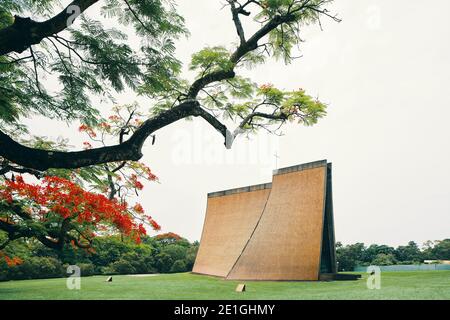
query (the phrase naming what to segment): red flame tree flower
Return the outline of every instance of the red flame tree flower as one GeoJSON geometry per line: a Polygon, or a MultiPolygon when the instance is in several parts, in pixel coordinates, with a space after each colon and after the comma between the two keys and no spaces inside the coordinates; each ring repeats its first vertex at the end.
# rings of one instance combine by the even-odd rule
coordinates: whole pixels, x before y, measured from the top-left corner
{"type": "MultiPolygon", "coordinates": [[[[60,250],[68,243],[76,247],[91,249],[92,238],[100,234],[111,234],[117,232],[134,240],[139,243],[142,236],[146,234],[147,229],[160,230],[159,224],[147,214],[140,203],[129,204],[130,200],[138,195],[144,187],[144,181],[158,181],[158,179],[144,163],[133,161],[119,162],[71,170],[49,170],[41,174],[34,174],[39,181],[35,183],[26,182],[22,175],[0,176],[0,229],[8,234],[6,242],[0,244],[0,250],[4,249],[10,242],[20,238],[36,238],[46,246],[60,250]]],[[[106,144],[108,140],[118,136],[120,140],[127,134],[134,131],[138,125],[140,115],[132,105],[114,108],[115,114],[96,126],[81,125],[79,130],[87,135],[90,141],[82,143],[86,149],[92,148],[94,144],[106,144]]],[[[0,251],[1,257],[7,259],[8,266],[19,262],[18,258],[10,258],[0,251]]]]}
{"type": "Polygon", "coordinates": [[[156,230],[160,229],[159,225],[149,216],[145,215],[144,210],[140,204],[135,204],[132,208],[125,201],[119,202],[116,198],[110,199],[103,195],[86,191],[78,185],[66,179],[58,177],[44,177],[39,185],[25,182],[22,176],[18,176],[12,181],[6,181],[0,188],[0,205],[1,211],[0,222],[2,229],[7,231],[9,239],[13,240],[17,238],[34,236],[44,244],[55,249],[62,249],[65,243],[70,243],[82,248],[90,248],[92,240],[99,232],[112,231],[117,230],[139,243],[142,236],[146,234],[145,224],[156,230]]]}

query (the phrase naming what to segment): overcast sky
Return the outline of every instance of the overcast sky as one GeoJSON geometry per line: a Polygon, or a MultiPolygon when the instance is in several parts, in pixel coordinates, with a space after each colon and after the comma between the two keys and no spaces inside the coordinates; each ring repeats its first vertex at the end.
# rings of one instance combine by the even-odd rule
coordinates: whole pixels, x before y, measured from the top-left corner
{"type": "MultiPolygon", "coordinates": [[[[317,26],[305,28],[300,58],[288,66],[274,61],[244,74],[260,84],[271,83],[280,88],[288,89],[303,88],[310,94],[329,104],[328,116],[313,127],[305,128],[294,124],[286,126],[282,137],[271,137],[264,133],[249,140],[240,137],[231,150],[224,150],[222,137],[200,119],[178,122],[157,132],[156,145],[145,145],[143,160],[160,177],[161,183],[148,185],[140,199],[145,207],[162,226],[164,232],[173,231],[192,240],[200,240],[206,206],[207,192],[271,181],[272,169],[323,159],[333,163],[333,189],[336,239],[345,243],[359,242],[398,245],[413,239],[419,243],[450,237],[450,124],[450,98],[448,86],[450,82],[450,21],[447,16],[450,9],[450,1],[434,0],[432,7],[419,0],[337,0],[331,8],[344,20],[340,23],[323,20],[323,32],[317,26]],[[276,165],[274,153],[280,156],[276,165]]],[[[231,44],[237,40],[229,12],[222,9],[223,0],[178,0],[180,13],[185,17],[191,36],[177,44],[178,57],[187,64],[191,55],[205,46],[222,45],[232,48],[231,44]]],[[[78,141],[76,128],[53,126],[50,130],[47,121],[33,122],[34,133],[55,137],[61,135],[78,141]]],[[[121,102],[131,103],[129,96],[121,96],[121,102]]]]}

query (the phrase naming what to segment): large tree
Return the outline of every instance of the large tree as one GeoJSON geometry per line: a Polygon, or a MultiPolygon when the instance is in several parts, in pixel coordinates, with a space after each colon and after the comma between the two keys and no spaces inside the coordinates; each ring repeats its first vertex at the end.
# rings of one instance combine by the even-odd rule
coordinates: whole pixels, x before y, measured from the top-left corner
{"type": "MultiPolygon", "coordinates": [[[[238,74],[245,68],[253,68],[272,57],[290,62],[295,49],[302,41],[300,33],[303,26],[320,22],[321,16],[339,20],[325,8],[332,0],[226,0],[224,4],[230,15],[230,27],[237,31],[237,44],[202,48],[191,57],[190,68],[198,74],[193,82],[182,79],[181,62],[174,56],[176,39],[188,34],[172,0],[75,0],[62,6],[57,0],[3,0],[0,5],[0,173],[5,181],[12,183],[15,174],[29,173],[40,179],[45,176],[79,177],[79,185],[92,184],[103,187],[109,201],[120,195],[123,186],[117,181],[117,174],[125,169],[124,180],[130,180],[130,170],[146,168],[140,164],[142,145],[159,129],[184,118],[201,117],[223,136],[225,147],[230,148],[236,136],[264,129],[276,133],[287,121],[296,121],[301,124],[311,125],[326,114],[326,106],[300,89],[292,91],[280,90],[270,84],[258,84],[238,74]],[[64,141],[53,142],[34,136],[23,123],[23,118],[32,118],[35,114],[68,122],[81,121],[80,131],[86,132],[97,145],[86,144],[84,150],[73,151],[64,141]],[[106,113],[98,107],[99,103],[113,110],[115,96],[126,89],[148,98],[148,106],[129,105],[125,107],[127,114],[113,114],[108,120],[106,113]],[[114,136],[116,140],[95,139],[95,129],[114,136]],[[242,19],[251,20],[259,27],[251,35],[244,27],[248,23],[242,19]],[[132,121],[143,108],[149,111],[141,122],[132,121]],[[106,28],[105,24],[119,26],[122,31],[115,28],[106,28]],[[101,21],[93,18],[102,15],[101,21]]],[[[24,220],[25,200],[19,197],[10,202],[0,199],[3,218],[0,228],[14,237],[35,236],[44,242],[56,232],[47,230],[20,233],[11,226],[24,220]]],[[[62,242],[75,239],[62,235],[62,242]]],[[[72,220],[73,230],[78,228],[72,220]]],[[[62,230],[62,220],[57,225],[62,230]]]]}

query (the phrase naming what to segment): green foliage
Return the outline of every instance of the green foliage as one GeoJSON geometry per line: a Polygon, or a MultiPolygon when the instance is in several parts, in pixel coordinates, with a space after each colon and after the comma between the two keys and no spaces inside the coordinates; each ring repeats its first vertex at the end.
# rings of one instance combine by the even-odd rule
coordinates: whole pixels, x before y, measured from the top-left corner
{"type": "MultiPolygon", "coordinates": [[[[80,274],[85,277],[90,276],[92,276],[96,274],[95,267],[92,263],[78,263],[77,265],[80,269],[80,274]]],[[[67,270],[67,266],[66,264],[64,269],[67,270]]]]}
{"type": "Polygon", "coordinates": [[[292,52],[295,47],[300,45],[302,41],[300,34],[301,27],[318,22],[321,14],[328,11],[323,7],[333,0],[265,0],[260,3],[262,3],[262,10],[256,17],[256,21],[264,21],[279,16],[284,16],[289,17],[288,21],[271,31],[269,35],[269,40],[265,48],[277,59],[282,59],[287,64],[293,60],[292,52]]]}
{"type": "Polygon", "coordinates": [[[172,264],[173,266],[174,260],[169,254],[168,254],[163,252],[155,256],[156,262],[155,260],[155,265],[158,270],[162,273],[166,273],[170,272],[172,264]]]}
{"type": "Polygon", "coordinates": [[[59,6],[58,1],[52,0],[2,0],[1,7],[3,10],[16,13],[21,13],[30,12],[34,13],[41,14],[49,13],[55,6],[59,6]]]}
{"type": "MultiPolygon", "coordinates": [[[[23,240],[17,240],[12,242],[3,250],[6,255],[11,256],[18,256],[22,258],[22,259],[26,259],[32,256],[33,251],[34,247],[34,242],[32,241],[26,241],[22,239],[23,240]]],[[[4,243],[7,239],[7,235],[5,231],[0,231],[0,243],[4,243]]],[[[4,260],[1,257],[0,260],[4,260]]]]}
{"type": "Polygon", "coordinates": [[[394,255],[392,254],[391,254],[380,253],[376,255],[371,264],[380,266],[384,266],[396,264],[397,262],[394,255]]]}
{"type": "Polygon", "coordinates": [[[136,270],[130,262],[124,259],[120,259],[112,263],[109,268],[110,268],[111,273],[118,274],[135,274],[136,272],[136,270]]]}
{"type": "Polygon", "coordinates": [[[251,79],[237,76],[229,80],[225,83],[227,92],[231,97],[239,99],[248,99],[252,98],[255,93],[257,86],[251,79]]]}
{"type": "Polygon", "coordinates": [[[8,12],[3,9],[4,10],[0,10],[0,28],[2,28],[6,27],[10,25],[14,22],[14,19],[12,15],[8,12]]]}
{"type": "Polygon", "coordinates": [[[109,18],[117,18],[120,23],[125,26],[132,25],[137,34],[150,40],[158,40],[161,34],[172,35],[176,36],[188,33],[184,26],[184,19],[175,12],[175,3],[171,0],[129,0],[125,1],[115,0],[107,0],[102,7],[102,16],[109,18]]]}
{"type": "Polygon", "coordinates": [[[295,91],[283,91],[274,87],[270,84],[260,86],[257,90],[257,94],[258,98],[250,101],[229,106],[227,110],[230,115],[235,115],[239,118],[244,118],[249,115],[256,112],[261,112],[278,117],[274,119],[270,118],[267,119],[262,116],[257,116],[243,129],[256,129],[267,124],[274,124],[283,121],[296,121],[304,125],[314,125],[318,120],[326,115],[327,106],[323,103],[306,94],[304,90],[300,89],[295,91]]]}
{"type": "Polygon", "coordinates": [[[12,267],[7,266],[3,259],[0,259],[0,280],[23,279],[37,279],[56,278],[63,277],[66,271],[61,262],[57,259],[53,257],[29,257],[22,264],[12,267]]]}
{"type": "Polygon", "coordinates": [[[441,241],[429,242],[427,246],[421,250],[415,242],[411,241],[405,246],[399,246],[395,248],[385,245],[372,244],[366,248],[363,243],[359,243],[343,246],[339,241],[336,245],[336,250],[338,265],[340,271],[352,271],[354,267],[360,265],[364,266],[373,265],[378,265],[382,266],[386,265],[405,264],[416,264],[423,263],[423,260],[450,260],[450,239],[445,239],[441,241]]]}
{"type": "Polygon", "coordinates": [[[285,96],[285,93],[269,84],[270,85],[264,85],[259,88],[258,89],[258,95],[263,96],[265,101],[269,103],[277,104],[281,104],[285,96]]]}
{"type": "Polygon", "coordinates": [[[195,241],[193,244],[189,246],[188,250],[186,252],[186,256],[185,260],[186,266],[185,270],[192,270],[194,265],[198,250],[199,246],[199,243],[195,243],[195,241]]]}
{"type": "Polygon", "coordinates": [[[306,94],[304,90],[300,89],[292,91],[284,91],[277,88],[270,84],[258,86],[249,79],[238,76],[208,90],[208,94],[203,95],[201,99],[202,104],[210,110],[222,112],[222,118],[239,122],[253,113],[262,113],[275,116],[274,118],[259,116],[253,117],[252,121],[246,124],[243,128],[249,131],[255,131],[263,127],[268,128],[272,125],[286,121],[296,121],[301,124],[309,126],[317,123],[318,120],[326,115],[327,105],[312,97],[306,94]]]}
{"type": "Polygon", "coordinates": [[[176,50],[172,39],[166,37],[159,48],[142,47],[141,49],[149,61],[145,66],[142,77],[142,81],[140,85],[137,89],[137,93],[153,98],[158,98],[168,101],[176,95],[182,90],[187,87],[186,81],[179,78],[181,71],[181,62],[172,56],[173,52],[176,50]]]}
{"type": "Polygon", "coordinates": [[[350,245],[344,247],[339,241],[336,245],[336,256],[338,264],[339,271],[353,271],[354,267],[363,260],[364,247],[364,243],[358,243],[350,245]]]}
{"type": "MultiPolygon", "coordinates": [[[[37,241],[27,240],[16,240],[6,247],[4,253],[11,257],[20,257],[25,263],[16,266],[8,267],[4,259],[0,256],[0,280],[49,278],[67,276],[66,270],[68,265],[76,265],[80,267],[81,276],[89,276],[99,274],[138,274],[157,273],[184,272],[192,270],[198,248],[198,242],[192,244],[184,238],[170,243],[162,242],[153,237],[144,237],[140,245],[128,240],[122,241],[119,236],[95,237],[93,246],[95,250],[91,253],[84,250],[71,247],[66,247],[61,253],[44,246],[37,241]]],[[[0,231],[0,244],[6,239],[6,235],[0,231]]]]}
{"type": "Polygon", "coordinates": [[[299,41],[297,34],[300,31],[296,28],[286,28],[283,26],[273,30],[269,35],[269,39],[271,46],[273,56],[277,59],[283,59],[286,64],[290,63],[292,59],[291,53],[295,45],[298,45],[299,41]]]}
{"type": "MultiPolygon", "coordinates": [[[[264,85],[259,87],[249,79],[236,76],[232,78],[221,81],[203,90],[200,100],[207,109],[220,114],[225,119],[239,121],[253,112],[262,110],[267,114],[277,115],[277,118],[265,117],[254,118],[254,122],[246,124],[241,128],[252,132],[264,128],[270,130],[270,126],[287,120],[292,121],[296,120],[300,123],[306,125],[313,125],[321,118],[326,115],[326,105],[306,94],[304,90],[286,91],[281,90],[271,85],[264,85]]],[[[299,33],[301,25],[317,22],[319,18],[320,12],[325,12],[323,6],[331,1],[309,0],[273,0],[269,1],[261,1],[258,5],[261,11],[254,17],[264,25],[272,19],[279,19],[285,21],[269,33],[267,39],[261,40],[255,49],[249,51],[236,61],[234,56],[223,46],[207,47],[192,56],[190,69],[197,71],[197,78],[203,78],[218,72],[225,72],[232,69],[236,71],[241,67],[252,68],[265,62],[268,56],[284,59],[287,64],[292,60],[291,53],[296,45],[301,41],[299,33]]],[[[240,47],[235,53],[242,49],[240,47]]]]}
{"type": "Polygon", "coordinates": [[[252,52],[247,53],[240,61],[238,65],[242,66],[248,69],[251,69],[266,62],[268,57],[260,52],[250,51],[252,52]]]}
{"type": "Polygon", "coordinates": [[[209,47],[205,48],[198,52],[192,55],[190,70],[200,70],[202,74],[209,72],[221,70],[227,70],[232,69],[233,65],[230,61],[230,53],[223,47],[218,46],[214,47],[209,47]]]}
{"type": "Polygon", "coordinates": [[[424,252],[426,259],[431,259],[431,260],[435,259],[450,260],[450,239],[445,239],[443,240],[434,242],[432,246],[428,247],[424,252]]]}
{"type": "Polygon", "coordinates": [[[395,248],[385,245],[381,245],[373,244],[368,247],[364,249],[364,256],[363,261],[367,262],[368,263],[376,259],[379,254],[389,255],[393,255],[396,251],[395,248]]]}
{"type": "Polygon", "coordinates": [[[399,261],[403,261],[403,262],[407,261],[415,263],[420,262],[423,258],[423,254],[418,246],[415,242],[411,241],[410,241],[407,246],[399,246],[395,251],[395,256],[399,261]]]}
{"type": "Polygon", "coordinates": [[[186,269],[186,264],[184,260],[176,260],[173,264],[170,270],[170,272],[175,273],[184,272],[186,269]]]}
{"type": "MultiPolygon", "coordinates": [[[[292,110],[299,111],[305,116],[298,117],[298,122],[309,126],[317,123],[318,120],[326,115],[326,110],[327,106],[323,103],[318,100],[313,98],[305,93],[306,92],[302,89],[286,93],[285,101],[282,104],[281,112],[288,113],[286,114],[292,113],[292,110]]],[[[295,120],[297,119],[294,114],[289,120],[295,120]]]]}
{"type": "MultiPolygon", "coordinates": [[[[162,0],[128,1],[109,0],[103,1],[102,14],[109,19],[114,19],[117,27],[130,29],[141,38],[141,44],[129,41],[126,33],[114,28],[107,29],[100,22],[89,17],[89,11],[79,18],[77,23],[67,29],[67,32],[48,37],[22,54],[11,54],[0,57],[0,119],[8,123],[18,123],[21,115],[27,117],[37,114],[66,121],[77,119],[89,125],[99,122],[99,107],[90,100],[94,97],[113,103],[114,94],[128,88],[153,97],[158,94],[176,88],[181,64],[173,55],[175,50],[174,39],[187,34],[182,17],[177,14],[172,1],[162,0]],[[44,79],[49,76],[58,80],[60,86],[51,85],[44,79]]],[[[0,28],[10,25],[14,14],[25,14],[38,21],[54,15],[63,9],[57,0],[36,1],[32,0],[13,1],[5,0],[0,3],[0,28]]],[[[0,123],[0,129],[7,130],[6,124],[0,123]]]]}
{"type": "Polygon", "coordinates": [[[6,57],[0,56],[0,119],[7,123],[16,122],[23,113],[22,106],[28,104],[33,104],[33,98],[26,94],[28,90],[32,90],[23,79],[26,77],[26,71],[22,70],[12,63],[10,63],[11,60],[6,57]]]}
{"type": "MultiPolygon", "coordinates": [[[[13,54],[2,57],[0,75],[0,121],[0,126],[3,130],[12,131],[7,125],[20,123],[20,117],[38,114],[70,122],[77,119],[91,126],[102,121],[96,100],[112,103],[117,93],[129,88],[136,93],[156,100],[150,111],[150,115],[156,115],[186,99],[190,86],[188,81],[181,79],[181,62],[174,57],[176,39],[189,33],[184,26],[184,20],[176,11],[175,3],[171,0],[104,0],[100,11],[105,21],[112,22],[117,28],[107,28],[99,21],[90,17],[89,10],[64,32],[46,38],[23,55],[13,54]],[[58,78],[59,86],[49,86],[45,80],[48,75],[58,78]],[[139,41],[127,39],[130,32],[139,36],[139,41]]],[[[283,58],[287,63],[291,61],[291,53],[301,40],[299,32],[301,26],[318,22],[320,14],[330,16],[324,8],[331,0],[263,0],[252,5],[253,17],[263,26],[278,20],[282,22],[259,40],[230,50],[224,46],[207,47],[193,54],[189,68],[196,72],[197,79],[205,80],[206,86],[200,88],[199,102],[217,118],[239,121],[253,112],[262,110],[277,117],[256,117],[240,128],[253,132],[262,128],[271,131],[271,127],[289,120],[312,126],[325,114],[325,105],[307,95],[301,90],[290,92],[272,87],[264,92],[250,79],[237,75],[240,67],[252,68],[265,62],[268,57],[283,58]],[[224,79],[223,73],[235,74],[224,79]],[[213,80],[216,75],[221,75],[218,80],[213,80]]],[[[0,26],[10,24],[12,15],[21,12],[31,14],[33,19],[38,20],[48,15],[53,15],[61,9],[56,0],[23,0],[16,3],[10,0],[5,0],[0,7],[0,26]]],[[[253,36],[247,33],[247,40],[253,36]]]]}
{"type": "Polygon", "coordinates": [[[187,250],[187,248],[188,247],[177,244],[170,244],[163,247],[162,246],[161,253],[164,253],[168,255],[175,261],[181,259],[182,259],[186,256],[187,250]]]}
{"type": "MultiPolygon", "coordinates": [[[[92,81],[95,76],[108,80],[113,89],[117,91],[122,91],[126,85],[134,89],[140,74],[139,63],[139,59],[128,44],[122,43],[128,38],[126,34],[116,29],[105,29],[102,24],[98,21],[84,17],[81,24],[80,30],[72,30],[72,39],[77,43],[75,48],[84,50],[83,62],[86,61],[91,67],[85,71],[91,71],[92,81]]],[[[100,90],[103,87],[93,81],[93,87],[100,90]]]]}

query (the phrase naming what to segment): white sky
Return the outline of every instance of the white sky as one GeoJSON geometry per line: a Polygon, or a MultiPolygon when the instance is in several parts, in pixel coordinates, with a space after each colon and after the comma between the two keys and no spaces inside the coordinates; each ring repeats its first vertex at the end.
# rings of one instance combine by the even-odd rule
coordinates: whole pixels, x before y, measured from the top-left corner
{"type": "MultiPolygon", "coordinates": [[[[263,133],[249,141],[244,138],[238,140],[231,151],[225,150],[222,137],[200,119],[190,122],[182,121],[158,131],[155,145],[145,144],[143,161],[160,177],[161,184],[150,184],[145,188],[140,200],[144,206],[162,226],[164,232],[173,231],[192,240],[200,240],[208,192],[271,181],[271,172],[275,167],[275,152],[279,155],[278,168],[327,158],[333,164],[333,187],[336,239],[345,243],[383,243],[396,246],[411,240],[422,242],[450,237],[450,158],[449,141],[450,97],[448,90],[450,79],[450,21],[447,16],[450,6],[448,0],[437,0],[430,6],[419,0],[337,0],[332,8],[343,20],[340,24],[323,19],[323,32],[316,26],[305,29],[302,57],[288,66],[272,61],[245,74],[258,83],[271,83],[280,88],[289,89],[302,88],[329,104],[329,115],[313,127],[306,128],[294,124],[286,126],[283,137],[271,137],[263,133]]],[[[177,44],[178,57],[187,64],[192,54],[207,45],[224,45],[228,47],[237,40],[229,12],[222,8],[223,0],[178,0],[180,13],[185,17],[191,37],[177,44]]],[[[49,125],[48,121],[34,119],[32,126],[34,133],[55,137],[59,135],[80,141],[75,127],[49,125]]],[[[130,97],[122,95],[120,102],[131,103],[130,97]]]]}

